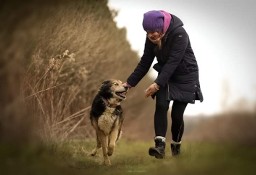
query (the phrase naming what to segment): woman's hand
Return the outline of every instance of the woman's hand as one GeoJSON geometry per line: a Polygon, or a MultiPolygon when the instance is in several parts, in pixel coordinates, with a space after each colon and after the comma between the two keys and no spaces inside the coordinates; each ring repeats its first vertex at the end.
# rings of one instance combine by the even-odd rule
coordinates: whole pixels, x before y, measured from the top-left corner
{"type": "Polygon", "coordinates": [[[126,82],[122,84],[124,85],[123,86],[126,88],[130,88],[129,89],[133,87],[126,82]]]}
{"type": "Polygon", "coordinates": [[[145,91],[145,97],[147,97],[151,96],[156,93],[159,89],[159,85],[155,83],[151,84],[145,91]]]}

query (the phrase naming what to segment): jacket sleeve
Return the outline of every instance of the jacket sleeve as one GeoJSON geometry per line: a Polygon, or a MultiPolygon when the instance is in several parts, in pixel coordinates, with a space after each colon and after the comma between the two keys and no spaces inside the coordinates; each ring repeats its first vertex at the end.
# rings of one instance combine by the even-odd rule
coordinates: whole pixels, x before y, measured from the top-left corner
{"type": "Polygon", "coordinates": [[[127,83],[133,87],[137,85],[141,79],[145,76],[149,69],[154,59],[155,55],[154,50],[155,46],[147,37],[145,44],[143,56],[142,56],[140,61],[132,74],[128,77],[127,82],[127,83]]]}
{"type": "Polygon", "coordinates": [[[161,72],[159,74],[155,81],[160,87],[165,87],[165,86],[168,82],[168,81],[173,74],[175,70],[181,61],[185,53],[188,43],[188,36],[186,32],[184,31],[176,33],[171,43],[166,42],[168,43],[166,44],[170,44],[169,51],[166,63],[164,65],[161,72]]]}

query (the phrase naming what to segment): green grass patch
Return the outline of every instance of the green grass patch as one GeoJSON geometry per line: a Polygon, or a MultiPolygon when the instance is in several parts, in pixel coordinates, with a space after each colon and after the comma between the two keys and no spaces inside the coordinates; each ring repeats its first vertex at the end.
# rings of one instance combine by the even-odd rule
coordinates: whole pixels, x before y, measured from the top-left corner
{"type": "Polygon", "coordinates": [[[170,147],[167,143],[166,150],[166,158],[161,160],[156,159],[148,155],[148,148],[154,144],[153,142],[133,141],[123,140],[118,143],[114,154],[111,158],[112,166],[108,167],[102,165],[102,154],[101,149],[97,156],[93,157],[89,155],[95,144],[95,141],[86,141],[76,140],[44,147],[32,146],[20,149],[8,146],[1,146],[0,152],[1,154],[1,174],[17,174],[21,175],[26,174],[35,174],[39,175],[52,174],[56,175],[77,174],[132,174],[177,174],[181,175],[202,174],[213,175],[217,174],[234,175],[247,174],[245,175],[255,174],[256,148],[251,146],[244,146],[232,144],[223,144],[198,142],[194,143],[188,142],[182,144],[182,154],[177,157],[172,157],[170,151],[170,147]]]}

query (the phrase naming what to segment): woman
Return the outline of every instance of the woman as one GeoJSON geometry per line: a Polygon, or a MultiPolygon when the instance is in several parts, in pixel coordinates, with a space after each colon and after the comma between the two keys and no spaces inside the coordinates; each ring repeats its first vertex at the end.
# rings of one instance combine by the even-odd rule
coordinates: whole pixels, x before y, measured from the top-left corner
{"type": "Polygon", "coordinates": [[[145,94],[146,97],[152,96],[154,99],[156,96],[156,105],[154,117],[155,141],[155,147],[151,147],[149,150],[149,155],[153,156],[160,159],[165,157],[165,139],[167,128],[167,117],[170,101],[173,100],[171,115],[172,123],[171,129],[172,133],[171,150],[173,156],[179,155],[180,151],[181,141],[184,129],[184,125],[183,114],[188,103],[195,103],[195,100],[203,101],[203,97],[200,89],[198,67],[190,42],[188,35],[183,27],[182,21],[177,17],[164,11],[158,11],[154,10],[145,13],[143,20],[143,29],[147,32],[147,36],[143,56],[132,74],[128,77],[127,82],[123,84],[128,88],[135,87],[148,71],[155,57],[157,58],[158,63],[153,66],[153,67],[158,73],[156,80],[146,89],[145,94]]]}

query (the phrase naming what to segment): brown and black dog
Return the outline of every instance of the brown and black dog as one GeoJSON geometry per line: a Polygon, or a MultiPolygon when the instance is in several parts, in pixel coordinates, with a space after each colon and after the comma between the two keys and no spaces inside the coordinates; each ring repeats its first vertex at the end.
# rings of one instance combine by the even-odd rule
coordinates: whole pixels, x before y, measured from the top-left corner
{"type": "Polygon", "coordinates": [[[121,106],[121,102],[126,99],[127,88],[123,86],[123,83],[119,80],[115,80],[111,79],[113,80],[108,80],[103,82],[97,94],[94,99],[91,107],[90,116],[91,123],[95,130],[97,139],[97,144],[96,148],[92,151],[91,155],[94,156],[96,155],[98,150],[102,147],[103,154],[104,160],[104,165],[112,165],[109,158],[113,153],[115,148],[116,142],[120,137],[122,126],[124,120],[123,113],[121,106]]]}

